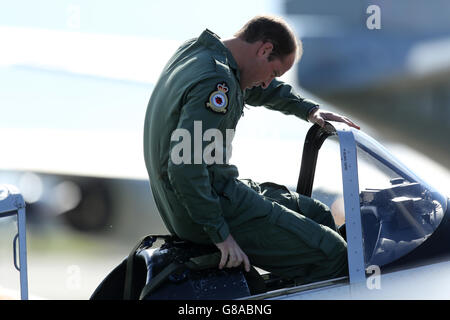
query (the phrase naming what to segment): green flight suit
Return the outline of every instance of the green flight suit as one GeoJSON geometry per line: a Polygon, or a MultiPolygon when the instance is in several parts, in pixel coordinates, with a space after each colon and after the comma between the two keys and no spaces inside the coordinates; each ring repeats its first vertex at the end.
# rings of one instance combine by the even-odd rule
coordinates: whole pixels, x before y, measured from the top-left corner
{"type": "Polygon", "coordinates": [[[231,53],[213,32],[205,30],[199,37],[185,42],[175,53],[164,68],[150,98],[145,119],[144,136],[144,155],[153,195],[163,221],[172,234],[197,243],[218,243],[224,241],[230,233],[248,256],[252,264],[287,278],[302,278],[306,282],[325,279],[343,274],[347,268],[346,243],[338,233],[329,209],[319,202],[290,191],[284,187],[272,183],[259,184],[250,180],[239,180],[237,167],[226,162],[231,142],[215,144],[216,148],[210,154],[217,160],[212,164],[203,157],[214,139],[207,135],[214,129],[219,130],[224,138],[235,128],[243,112],[244,103],[253,106],[262,106],[307,120],[308,113],[318,105],[297,95],[290,86],[275,79],[265,90],[259,87],[242,91],[239,84],[240,76],[237,64],[231,53]]]}

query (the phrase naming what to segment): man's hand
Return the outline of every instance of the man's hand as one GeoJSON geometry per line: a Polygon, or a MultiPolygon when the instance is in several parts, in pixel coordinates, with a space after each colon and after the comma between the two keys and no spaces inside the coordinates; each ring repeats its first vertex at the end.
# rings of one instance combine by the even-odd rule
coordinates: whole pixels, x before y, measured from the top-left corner
{"type": "Polygon", "coordinates": [[[247,256],[241,249],[234,239],[230,234],[225,241],[220,243],[216,243],[216,247],[217,246],[221,252],[221,260],[219,264],[219,269],[222,269],[225,265],[227,268],[238,267],[243,261],[246,272],[250,272],[250,264],[249,260],[247,256]],[[228,259],[228,264],[227,262],[228,259]]]}
{"type": "Polygon", "coordinates": [[[332,112],[319,109],[314,109],[308,117],[308,121],[315,123],[322,127],[325,125],[325,121],[334,121],[346,123],[346,124],[359,130],[360,128],[359,126],[346,117],[340,115],[332,112]]]}

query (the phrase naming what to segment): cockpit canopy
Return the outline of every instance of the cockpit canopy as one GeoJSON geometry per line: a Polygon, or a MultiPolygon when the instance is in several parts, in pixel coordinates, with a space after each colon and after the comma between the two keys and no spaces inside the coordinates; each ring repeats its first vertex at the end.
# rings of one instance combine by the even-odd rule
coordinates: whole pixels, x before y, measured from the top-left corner
{"type": "MultiPolygon", "coordinates": [[[[348,198],[353,197],[355,206],[359,203],[359,210],[353,211],[360,214],[361,227],[358,238],[362,245],[362,253],[365,267],[376,265],[380,267],[387,266],[406,256],[426,241],[438,228],[446,215],[447,209],[447,198],[407,168],[379,143],[362,131],[351,129],[339,123],[332,123],[321,129],[312,127],[308,135],[303,153],[302,167],[297,191],[322,201],[329,206],[338,225],[343,225],[352,213],[344,204],[348,203],[348,198]],[[349,170],[357,184],[350,192],[344,180],[344,171],[348,175],[349,170]],[[347,151],[356,149],[355,164],[346,158],[347,151]],[[342,133],[350,133],[353,139],[343,142],[342,133]],[[317,152],[315,156],[308,160],[309,154],[317,152]],[[306,185],[301,185],[302,180],[306,180],[306,185]]],[[[347,238],[347,242],[353,240],[347,238]]]]}
{"type": "Polygon", "coordinates": [[[402,164],[382,146],[363,132],[355,131],[354,133],[357,149],[358,172],[359,180],[361,221],[363,236],[364,258],[365,264],[382,266],[390,263],[409,253],[425,241],[438,227],[446,211],[447,202],[445,197],[413,173],[402,164]]]}

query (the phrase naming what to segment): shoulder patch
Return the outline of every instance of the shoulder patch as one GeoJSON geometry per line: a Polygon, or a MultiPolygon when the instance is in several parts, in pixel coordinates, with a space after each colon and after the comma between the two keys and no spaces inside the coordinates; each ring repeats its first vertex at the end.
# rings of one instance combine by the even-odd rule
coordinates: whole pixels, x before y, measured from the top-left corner
{"type": "Polygon", "coordinates": [[[212,111],[225,114],[227,112],[228,102],[228,98],[227,94],[228,90],[228,85],[224,82],[222,82],[217,84],[217,90],[213,91],[210,95],[208,101],[207,103],[206,101],[206,107],[211,109],[212,111]]]}

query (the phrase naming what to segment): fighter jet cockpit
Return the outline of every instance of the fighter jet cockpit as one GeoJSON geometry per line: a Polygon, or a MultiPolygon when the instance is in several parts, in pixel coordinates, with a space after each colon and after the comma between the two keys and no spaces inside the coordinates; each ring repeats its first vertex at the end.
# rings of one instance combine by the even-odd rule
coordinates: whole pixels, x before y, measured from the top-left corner
{"type": "Polygon", "coordinates": [[[217,269],[217,261],[211,262],[211,247],[196,246],[168,235],[145,237],[119,265],[105,278],[92,295],[91,299],[120,299],[124,298],[141,299],[232,299],[301,298],[302,294],[317,294],[320,288],[337,290],[332,296],[357,294],[357,290],[346,290],[348,284],[365,283],[368,270],[373,266],[378,266],[384,275],[396,269],[443,259],[450,260],[450,211],[448,207],[448,198],[418,177],[398,161],[381,145],[365,133],[338,123],[327,123],[323,129],[316,124],[310,128],[305,139],[296,191],[319,200],[328,205],[341,234],[347,241],[349,276],[298,286],[292,281],[264,272],[243,273],[242,269],[222,270],[217,269]],[[157,240],[165,240],[160,248],[151,248],[157,240]]]}
{"type": "Polygon", "coordinates": [[[322,201],[330,207],[336,223],[347,237],[347,241],[362,242],[362,252],[365,268],[374,265],[380,267],[384,272],[414,264],[418,265],[420,261],[429,261],[450,254],[450,231],[448,199],[445,195],[419,177],[403,164],[384,147],[374,139],[362,131],[348,129],[336,122],[321,130],[317,127],[310,130],[305,151],[317,155],[306,161],[303,172],[316,172],[310,176],[303,174],[299,180],[300,192],[322,201]],[[348,219],[360,214],[361,229],[353,229],[352,238],[348,238],[348,219]],[[356,182],[352,190],[345,181],[344,172],[356,182]],[[356,148],[356,156],[353,160],[345,159],[346,153],[356,148]],[[342,140],[345,134],[349,134],[352,138],[347,141],[342,140]],[[304,180],[307,185],[300,185],[304,180]],[[348,205],[353,198],[353,205],[348,205]],[[359,211],[355,209],[359,203],[359,211]],[[354,240],[356,234],[358,239],[354,240]]]}
{"type": "Polygon", "coordinates": [[[407,255],[424,243],[439,227],[447,210],[447,200],[444,196],[413,173],[392,156],[384,147],[364,133],[355,131],[354,133],[357,151],[359,190],[362,234],[365,265],[387,266],[407,255]]]}

